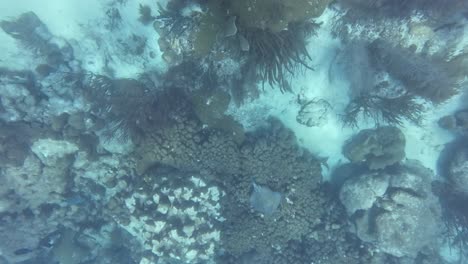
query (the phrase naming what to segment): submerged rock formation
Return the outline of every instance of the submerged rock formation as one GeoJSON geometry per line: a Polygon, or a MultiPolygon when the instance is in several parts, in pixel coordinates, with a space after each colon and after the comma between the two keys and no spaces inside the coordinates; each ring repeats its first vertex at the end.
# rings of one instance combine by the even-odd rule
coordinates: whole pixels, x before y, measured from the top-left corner
{"type": "Polygon", "coordinates": [[[363,162],[370,170],[382,169],[390,165],[392,165],[402,160],[405,156],[405,138],[401,130],[396,127],[382,127],[375,129],[366,129],[361,131],[343,146],[343,154],[352,162],[363,162]]]}
{"type": "Polygon", "coordinates": [[[346,208],[349,216],[352,217],[354,225],[353,230],[361,240],[372,244],[378,249],[388,254],[398,257],[407,257],[414,258],[426,247],[433,247],[437,245],[437,238],[442,233],[441,208],[431,189],[432,173],[429,169],[422,167],[420,163],[412,159],[400,165],[396,170],[387,172],[383,171],[358,175],[345,181],[340,190],[340,199],[346,208]]]}

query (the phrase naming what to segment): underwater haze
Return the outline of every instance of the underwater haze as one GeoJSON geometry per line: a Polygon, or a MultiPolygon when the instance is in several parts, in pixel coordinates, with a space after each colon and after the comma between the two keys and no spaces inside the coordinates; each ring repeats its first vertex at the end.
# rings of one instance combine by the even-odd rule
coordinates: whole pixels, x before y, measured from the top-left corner
{"type": "Polygon", "coordinates": [[[199,0],[0,0],[0,264],[321,264],[468,264],[468,0],[199,0]]]}

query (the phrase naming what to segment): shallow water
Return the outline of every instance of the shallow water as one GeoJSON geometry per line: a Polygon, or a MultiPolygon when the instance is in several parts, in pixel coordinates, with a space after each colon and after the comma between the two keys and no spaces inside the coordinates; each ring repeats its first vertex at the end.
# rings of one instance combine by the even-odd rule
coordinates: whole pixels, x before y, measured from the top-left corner
{"type": "Polygon", "coordinates": [[[336,263],[433,263],[440,264],[465,263],[468,240],[468,200],[466,75],[468,67],[467,40],[467,1],[368,1],[362,0],[274,1],[196,1],[166,0],[40,1],[0,2],[0,192],[0,263],[336,263]]]}

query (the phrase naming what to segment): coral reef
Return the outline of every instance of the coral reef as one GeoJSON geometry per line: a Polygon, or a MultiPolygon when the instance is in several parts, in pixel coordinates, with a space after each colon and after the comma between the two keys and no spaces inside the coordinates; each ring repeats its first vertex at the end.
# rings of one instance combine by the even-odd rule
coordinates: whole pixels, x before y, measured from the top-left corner
{"type": "MultiPolygon", "coordinates": [[[[338,17],[334,25],[334,33],[346,44],[339,51],[330,69],[330,81],[336,72],[336,65],[340,66],[340,72],[345,74],[350,83],[350,101],[342,116],[345,125],[356,126],[361,116],[379,125],[406,125],[406,120],[419,125],[426,109],[445,103],[462,91],[466,85],[466,74],[458,70],[466,67],[466,50],[463,41],[466,4],[455,0],[449,5],[442,6],[438,1],[376,1],[344,0],[336,2],[338,17]],[[427,105],[420,97],[431,103],[427,105]]],[[[454,119],[445,119],[448,126],[454,119]]]]}
{"type": "Polygon", "coordinates": [[[225,114],[231,100],[230,96],[227,92],[217,89],[210,91],[203,89],[191,93],[190,99],[194,107],[195,114],[204,125],[228,133],[232,133],[236,143],[241,144],[244,139],[244,133],[242,125],[237,122],[231,117],[225,114]]]}
{"type": "Polygon", "coordinates": [[[381,66],[393,77],[401,81],[409,92],[413,93],[429,100],[435,103],[440,103],[445,101],[458,92],[460,77],[457,70],[450,71],[451,67],[449,63],[440,58],[435,55],[429,57],[422,54],[416,54],[411,49],[392,46],[391,44],[376,40],[369,47],[373,64],[381,66]]]}
{"type": "Polygon", "coordinates": [[[120,223],[129,233],[139,239],[144,249],[150,251],[156,256],[153,263],[165,263],[173,261],[178,261],[182,263],[214,263],[214,258],[220,239],[219,223],[224,220],[222,216],[219,201],[224,194],[220,189],[203,181],[199,175],[181,173],[173,170],[161,171],[161,169],[148,174],[136,186],[141,186],[139,191],[133,193],[125,199],[126,208],[131,215],[127,221],[120,223]]]}
{"type": "Polygon", "coordinates": [[[366,93],[352,99],[351,101],[346,107],[343,114],[341,115],[341,119],[344,125],[354,127],[358,127],[358,118],[361,114],[365,119],[373,121],[377,126],[384,124],[402,126],[405,119],[406,120],[418,125],[420,124],[422,120],[423,106],[415,100],[414,96],[408,94],[404,94],[400,96],[391,98],[366,93]]]}
{"type": "Polygon", "coordinates": [[[73,51],[70,45],[64,40],[56,37],[51,34],[45,24],[39,19],[35,13],[31,12],[21,14],[16,20],[9,21],[3,20],[0,22],[0,26],[5,32],[19,41],[26,47],[35,51],[39,56],[44,57],[47,65],[57,69],[59,65],[73,59],[73,51]]]}
{"type": "MultiPolygon", "coordinates": [[[[153,117],[149,115],[155,107],[154,104],[156,100],[156,91],[133,79],[121,79],[113,80],[105,76],[91,74],[85,75],[83,81],[86,97],[89,101],[94,102],[93,109],[97,116],[103,119],[107,119],[110,124],[106,132],[107,137],[119,137],[124,140],[131,139],[135,139],[138,135],[140,127],[148,126],[148,123],[152,122],[153,117]]],[[[162,120],[155,120],[155,122],[160,121],[162,120]]]]}
{"type": "Polygon", "coordinates": [[[301,153],[295,143],[295,136],[283,127],[277,120],[271,120],[268,128],[253,135],[248,135],[245,143],[241,149],[242,157],[241,174],[223,179],[226,190],[226,198],[223,203],[225,209],[223,214],[226,219],[223,236],[224,246],[229,253],[239,257],[254,249],[261,254],[268,254],[276,248],[283,248],[292,240],[299,240],[303,234],[311,231],[323,213],[322,209],[325,202],[323,195],[319,190],[320,172],[320,164],[308,152],[301,153]],[[252,181],[282,193],[284,197],[277,211],[270,216],[262,217],[257,213],[251,211],[249,198],[252,191],[252,181]]]}
{"type": "Polygon", "coordinates": [[[397,127],[381,127],[374,129],[368,129],[362,130],[355,136],[346,142],[343,148],[343,154],[352,162],[363,162],[370,170],[381,169],[399,162],[405,157],[405,143],[406,141],[403,133],[397,127]]]}
{"type": "Polygon", "coordinates": [[[203,125],[195,120],[191,120],[186,117],[178,117],[175,124],[146,134],[145,138],[137,148],[135,154],[137,158],[137,173],[142,174],[150,167],[161,164],[189,171],[202,171],[206,170],[211,172],[225,174],[235,173],[239,171],[240,161],[240,156],[238,147],[232,134],[221,133],[203,128],[203,125]]]}
{"type": "MultiPolygon", "coordinates": [[[[118,0],[108,4],[100,30],[85,32],[92,48],[54,37],[35,13],[26,13],[13,20],[0,22],[2,30],[33,52],[30,70],[14,70],[0,67],[0,178],[0,238],[0,263],[149,263],[317,263],[328,264],[401,263],[440,263],[435,243],[441,230],[441,209],[431,191],[432,173],[413,160],[404,162],[405,138],[399,128],[386,126],[362,131],[345,144],[343,152],[356,168],[354,177],[345,179],[338,193],[322,180],[323,161],[301,146],[294,133],[277,119],[259,115],[255,128],[246,132],[240,123],[226,113],[233,104],[240,105],[246,97],[259,95],[257,84],[278,87],[281,92],[292,92],[291,78],[305,69],[312,70],[307,40],[316,32],[318,25],[312,19],[321,15],[331,0],[259,1],[171,0],[154,15],[150,5],[139,4],[140,22],[134,21],[140,28],[130,31],[121,8],[126,1],[118,0]],[[147,48],[158,44],[168,70],[155,70],[150,61],[158,56],[157,51],[147,48]],[[154,29],[160,34],[157,43],[147,36],[154,29]],[[137,67],[138,75],[124,65],[123,61],[137,67]]],[[[345,110],[350,123],[356,123],[360,113],[379,124],[401,125],[405,119],[416,122],[423,110],[415,100],[415,94],[437,103],[444,102],[458,90],[452,89],[463,74],[456,66],[466,65],[466,55],[454,56],[446,61],[437,53],[414,52],[406,45],[368,40],[350,45],[336,57],[351,84],[351,105],[345,110]],[[424,75],[440,73],[441,79],[436,82],[424,75]],[[411,69],[408,74],[397,68],[402,66],[411,69]],[[445,90],[433,86],[447,84],[445,90]]],[[[446,183],[440,185],[440,193],[455,191],[459,200],[441,200],[453,240],[467,244],[466,181],[466,151],[459,151],[452,157],[446,183]]],[[[297,122],[309,127],[323,126],[335,106],[324,100],[307,100],[299,95],[297,122]]],[[[463,111],[454,116],[455,127],[465,128],[463,111]]],[[[414,32],[427,32],[413,25],[414,32]]]]}
{"type": "Polygon", "coordinates": [[[344,125],[353,127],[357,127],[358,122],[362,117],[367,121],[371,121],[377,126],[382,124],[402,126],[405,119],[415,124],[420,124],[422,115],[424,111],[422,104],[416,100],[414,93],[388,79],[381,71],[381,65],[372,61],[373,54],[368,44],[361,41],[353,40],[346,44],[343,50],[337,53],[334,63],[330,66],[329,73],[329,78],[332,82],[332,76],[336,73],[344,73],[350,83],[350,89],[349,91],[350,101],[341,115],[341,119],[344,125]],[[360,64],[360,68],[355,66],[360,64]]]}
{"type": "Polygon", "coordinates": [[[450,3],[450,5],[445,5],[437,1],[427,1],[421,0],[413,1],[399,0],[395,1],[387,0],[372,1],[366,0],[341,0],[340,3],[350,10],[354,18],[369,19],[367,18],[378,19],[381,17],[404,17],[409,16],[414,12],[421,12],[426,15],[431,16],[436,20],[442,21],[451,15],[460,16],[462,11],[468,8],[466,2],[457,0],[450,3]]]}
{"type": "Polygon", "coordinates": [[[291,24],[288,30],[284,30],[279,32],[274,32],[257,29],[248,29],[242,32],[248,42],[250,47],[248,52],[249,54],[247,63],[247,67],[253,67],[258,73],[264,85],[266,82],[272,86],[277,85],[282,92],[291,92],[291,88],[287,79],[288,75],[294,76],[301,66],[313,71],[313,67],[308,64],[311,58],[306,47],[306,42],[309,37],[313,35],[318,25],[312,22],[305,22],[291,24]]]}
{"type": "MultiPolygon", "coordinates": [[[[225,254],[220,258],[224,261],[237,261],[244,258],[260,258],[266,261],[270,255],[274,256],[269,263],[284,263],[283,249],[287,251],[292,244],[307,243],[301,239],[306,234],[312,235],[313,231],[317,232],[316,239],[326,238],[326,233],[338,230],[345,230],[338,224],[332,229],[323,222],[326,214],[325,208],[328,201],[320,186],[320,162],[305,150],[301,150],[296,144],[294,135],[277,120],[269,120],[269,126],[254,133],[248,133],[244,142],[240,145],[236,144],[229,134],[210,131],[194,120],[180,117],[175,125],[148,135],[147,140],[136,150],[138,171],[142,176],[151,180],[147,175],[153,170],[167,166],[185,171],[200,171],[200,178],[215,180],[227,194],[220,199],[222,216],[226,220],[221,223],[221,239],[225,254]],[[278,209],[264,215],[251,209],[251,198],[254,191],[252,186],[254,182],[283,194],[278,209]],[[252,249],[254,255],[250,256],[252,249]]],[[[323,245],[336,254],[335,242],[324,240],[323,245]]],[[[291,258],[298,258],[291,247],[291,258]]],[[[346,241],[340,241],[344,248],[348,245],[346,241]]],[[[317,251],[325,250],[318,246],[317,251]]],[[[297,263],[303,263],[305,258],[297,263]]]]}
{"type": "Polygon", "coordinates": [[[394,171],[357,175],[356,179],[352,178],[346,180],[340,191],[340,199],[347,209],[349,215],[353,217],[355,232],[361,240],[371,243],[378,249],[388,254],[398,257],[416,258],[423,248],[429,246],[436,246],[437,237],[441,234],[441,207],[431,190],[432,172],[421,166],[419,162],[411,160],[401,165],[394,171]],[[410,234],[410,236],[406,236],[401,233],[410,234]],[[364,195],[371,192],[371,196],[364,195]]]}
{"type": "Polygon", "coordinates": [[[21,165],[17,166],[8,165],[2,168],[2,176],[6,184],[2,189],[2,193],[9,194],[8,200],[16,200],[14,207],[11,203],[4,211],[20,211],[26,209],[36,210],[41,205],[45,203],[58,203],[62,201],[62,196],[65,192],[68,176],[67,169],[73,161],[73,154],[78,151],[77,146],[72,143],[64,141],[56,141],[48,139],[40,139],[31,146],[32,153],[29,154],[21,165]]]}
{"type": "Polygon", "coordinates": [[[203,65],[208,73],[216,73],[215,76],[223,76],[222,70],[217,68],[222,64],[233,59],[239,63],[239,71],[228,78],[229,86],[239,94],[239,90],[243,90],[242,85],[251,82],[250,78],[241,79],[238,75],[247,73],[257,80],[259,79],[273,86],[278,86],[282,92],[291,91],[288,79],[289,75],[294,76],[297,69],[303,68],[312,69],[310,63],[311,57],[306,47],[308,38],[313,35],[318,25],[310,20],[320,15],[330,1],[296,1],[289,3],[282,3],[275,1],[202,1],[194,3],[173,0],[169,1],[166,8],[160,7],[161,15],[156,18],[155,27],[160,34],[159,42],[165,61],[172,65],[177,65],[186,61],[196,60],[203,65]]]}
{"type": "Polygon", "coordinates": [[[320,0],[310,1],[298,0],[287,2],[263,0],[255,1],[242,0],[240,1],[227,1],[229,10],[234,15],[238,17],[239,25],[245,28],[257,28],[275,33],[288,29],[291,24],[303,21],[320,16],[330,2],[329,0],[320,0]]]}
{"type": "Polygon", "coordinates": [[[353,215],[357,210],[369,210],[377,200],[379,198],[383,196],[389,187],[389,183],[390,175],[380,172],[373,172],[349,178],[341,187],[339,196],[349,215],[353,215]]]}

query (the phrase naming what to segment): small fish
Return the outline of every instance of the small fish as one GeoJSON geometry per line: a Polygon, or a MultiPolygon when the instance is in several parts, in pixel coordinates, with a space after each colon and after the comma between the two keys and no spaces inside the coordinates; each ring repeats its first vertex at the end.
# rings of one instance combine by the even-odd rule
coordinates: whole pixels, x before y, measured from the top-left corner
{"type": "Polygon", "coordinates": [[[62,232],[57,230],[51,233],[39,241],[39,247],[46,248],[51,248],[54,246],[61,240],[62,236],[62,232]]]}
{"type": "Polygon", "coordinates": [[[70,206],[75,205],[79,205],[84,203],[85,201],[85,200],[82,196],[77,194],[64,199],[63,202],[70,206]]]}
{"type": "Polygon", "coordinates": [[[29,253],[33,251],[32,249],[26,248],[23,248],[19,249],[15,251],[14,252],[15,255],[24,255],[29,253]]]}

